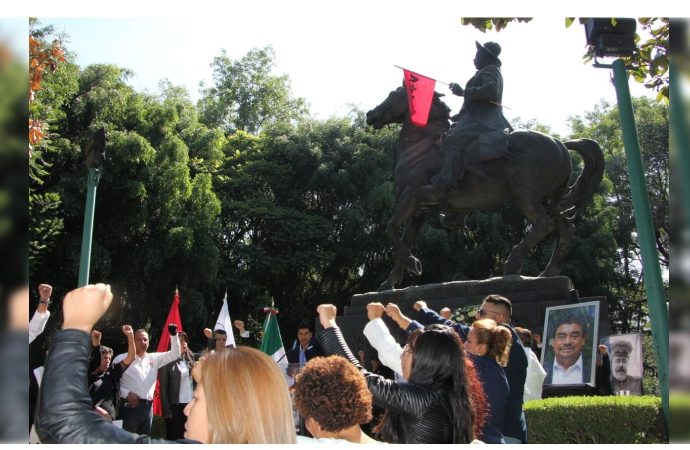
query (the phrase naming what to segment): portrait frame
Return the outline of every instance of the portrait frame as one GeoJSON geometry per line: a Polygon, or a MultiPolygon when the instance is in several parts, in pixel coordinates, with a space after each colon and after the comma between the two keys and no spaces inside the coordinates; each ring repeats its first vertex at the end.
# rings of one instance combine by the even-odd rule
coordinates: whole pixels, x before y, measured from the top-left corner
{"type": "Polygon", "coordinates": [[[576,386],[586,385],[594,387],[598,339],[600,305],[598,301],[546,307],[544,326],[542,337],[544,344],[542,348],[541,363],[547,374],[544,384],[551,386],[576,386]],[[558,360],[562,359],[563,355],[577,350],[577,343],[566,342],[556,338],[557,330],[562,326],[559,335],[564,336],[568,333],[563,333],[567,326],[575,331],[580,327],[584,337],[584,341],[581,345],[577,362],[566,370],[556,368],[558,360]],[[556,348],[560,349],[557,356],[556,348]]]}
{"type": "Polygon", "coordinates": [[[642,333],[629,333],[609,336],[607,346],[611,363],[611,384],[614,395],[643,395],[643,383],[644,369],[643,362],[644,360],[642,342],[642,333]],[[628,344],[631,349],[627,356],[627,368],[626,373],[629,379],[622,384],[616,377],[616,372],[618,365],[616,362],[617,355],[614,354],[616,345],[624,342],[628,344]]]}

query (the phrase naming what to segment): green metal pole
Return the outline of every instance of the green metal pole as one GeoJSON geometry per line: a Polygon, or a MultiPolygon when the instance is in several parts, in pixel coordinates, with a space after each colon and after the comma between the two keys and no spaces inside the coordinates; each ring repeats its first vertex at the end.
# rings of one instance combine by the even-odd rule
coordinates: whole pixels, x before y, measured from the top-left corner
{"type": "Polygon", "coordinates": [[[655,235],[644,175],[643,167],[627,77],[626,69],[623,60],[617,59],[613,64],[614,79],[621,122],[636,224],[642,260],[644,279],[657,364],[658,375],[662,399],[663,411],[667,426],[669,422],[668,352],[669,348],[668,337],[669,328],[667,302],[663,286],[655,241],[655,235]]]}
{"type": "Polygon", "coordinates": [[[79,269],[78,288],[87,285],[89,280],[89,275],[93,225],[95,210],[95,204],[97,185],[98,185],[99,173],[98,169],[92,168],[88,168],[87,191],[81,252],[79,269]]]}

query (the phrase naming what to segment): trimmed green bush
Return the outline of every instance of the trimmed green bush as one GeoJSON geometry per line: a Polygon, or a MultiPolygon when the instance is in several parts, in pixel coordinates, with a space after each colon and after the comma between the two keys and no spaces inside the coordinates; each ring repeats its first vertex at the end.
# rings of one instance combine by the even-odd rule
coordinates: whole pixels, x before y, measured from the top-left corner
{"type": "Polygon", "coordinates": [[[690,439],[690,427],[688,426],[690,415],[690,396],[686,393],[679,393],[675,392],[670,394],[669,400],[670,416],[669,431],[671,443],[687,443],[690,439]]]}
{"type": "Polygon", "coordinates": [[[633,396],[572,396],[530,401],[524,405],[528,431],[528,443],[533,444],[567,444],[574,443],[619,444],[666,443],[668,439],[664,430],[663,417],[660,398],[648,396],[637,397],[633,396]]]}

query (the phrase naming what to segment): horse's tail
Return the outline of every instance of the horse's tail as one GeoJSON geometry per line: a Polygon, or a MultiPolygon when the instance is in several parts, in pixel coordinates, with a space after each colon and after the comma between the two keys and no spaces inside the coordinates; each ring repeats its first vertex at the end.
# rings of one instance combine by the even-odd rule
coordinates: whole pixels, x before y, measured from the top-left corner
{"type": "Polygon", "coordinates": [[[602,181],[605,165],[605,159],[601,148],[597,142],[589,139],[579,139],[568,141],[563,143],[567,149],[577,151],[583,159],[584,167],[582,173],[559,202],[559,210],[562,217],[569,221],[574,221],[584,210],[602,181]]]}

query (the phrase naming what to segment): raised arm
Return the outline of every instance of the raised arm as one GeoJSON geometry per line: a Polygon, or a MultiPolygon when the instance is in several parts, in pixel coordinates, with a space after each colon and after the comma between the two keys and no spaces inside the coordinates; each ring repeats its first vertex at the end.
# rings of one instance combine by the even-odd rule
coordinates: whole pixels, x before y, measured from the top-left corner
{"type": "Polygon", "coordinates": [[[458,323],[445,319],[436,312],[429,308],[424,300],[419,300],[413,305],[413,309],[417,312],[416,320],[423,325],[436,324],[443,324],[454,328],[463,341],[464,342],[469,332],[469,327],[462,323],[458,323]]]}
{"type": "Polygon", "coordinates": [[[378,357],[382,364],[391,369],[397,374],[402,376],[402,367],[400,359],[403,349],[395,340],[382,319],[384,311],[384,307],[381,303],[376,302],[367,304],[367,313],[369,321],[365,327],[363,332],[369,343],[378,353],[378,357]]]}
{"type": "Polygon", "coordinates": [[[177,336],[177,324],[168,324],[168,331],[170,335],[171,348],[168,352],[154,353],[150,355],[153,360],[153,363],[156,369],[176,360],[181,357],[181,350],[179,340],[177,336]]]}
{"type": "Polygon", "coordinates": [[[122,326],[122,330],[123,334],[127,337],[128,343],[128,347],[127,356],[120,363],[124,366],[123,370],[127,368],[134,361],[136,353],[133,328],[130,325],[126,324],[122,326]]]}
{"type": "Polygon", "coordinates": [[[432,397],[426,392],[426,388],[417,385],[406,383],[398,383],[367,371],[361,365],[349,349],[341,332],[335,321],[336,311],[336,306],[327,304],[318,306],[320,322],[324,329],[319,334],[319,342],[326,355],[336,354],[344,357],[352,362],[364,375],[375,405],[385,408],[394,413],[415,416],[424,409],[432,397]]]}
{"type": "Polygon", "coordinates": [[[75,382],[75,380],[86,380],[91,343],[90,334],[91,329],[108,308],[112,300],[112,294],[109,285],[98,284],[85,286],[67,294],[63,302],[64,323],[61,331],[56,332],[52,337],[50,350],[46,359],[44,375],[37,405],[35,422],[37,433],[43,443],[93,444],[112,443],[151,443],[151,438],[134,434],[119,428],[93,411],[91,399],[85,382],[75,382]]]}
{"type": "Polygon", "coordinates": [[[407,330],[411,323],[412,323],[412,319],[404,315],[396,304],[392,303],[387,303],[385,310],[386,314],[403,330],[407,330]]]}
{"type": "Polygon", "coordinates": [[[50,312],[48,308],[50,302],[50,298],[52,294],[52,286],[45,284],[41,284],[38,286],[39,296],[39,303],[36,310],[29,323],[29,343],[30,343],[43,332],[50,316],[50,312]]]}

